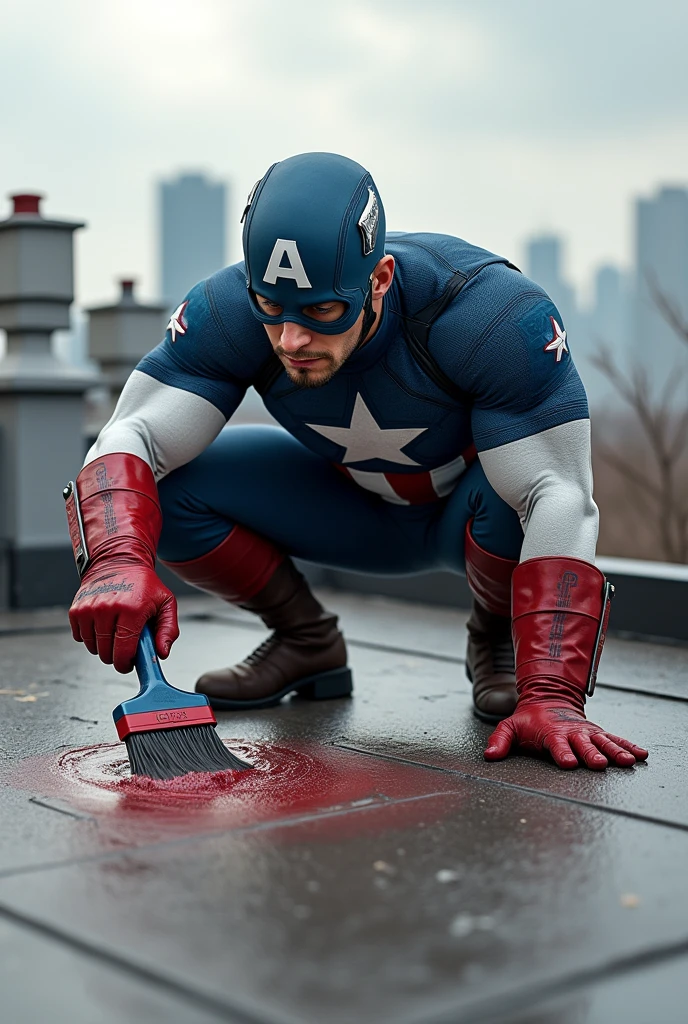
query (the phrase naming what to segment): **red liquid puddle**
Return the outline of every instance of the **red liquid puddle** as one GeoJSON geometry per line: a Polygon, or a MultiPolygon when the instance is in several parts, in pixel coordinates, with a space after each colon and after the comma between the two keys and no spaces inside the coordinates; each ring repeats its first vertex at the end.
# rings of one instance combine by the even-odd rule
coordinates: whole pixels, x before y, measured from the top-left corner
{"type": "MultiPolygon", "coordinates": [[[[381,810],[393,799],[456,789],[449,777],[323,745],[313,745],[307,749],[223,739],[229,749],[254,767],[240,772],[192,773],[166,782],[130,774],[124,743],[102,744],[25,760],[12,774],[8,784],[55,802],[56,808],[84,813],[98,822],[98,845],[117,845],[217,829],[233,828],[309,815],[316,811],[330,812],[335,833],[340,839],[343,832],[379,830],[381,810]],[[370,807],[368,814],[337,816],[336,811],[370,807]]],[[[403,816],[422,817],[431,811],[407,804],[403,816]]]]}
{"type": "Polygon", "coordinates": [[[265,773],[270,772],[273,778],[308,774],[309,765],[294,752],[275,747],[260,749],[255,745],[233,742],[231,746],[232,751],[253,766],[245,771],[224,771],[212,773],[192,773],[169,780],[156,780],[143,776],[132,776],[124,744],[103,744],[69,751],[58,756],[56,762],[57,773],[80,790],[85,786],[93,787],[105,794],[116,794],[119,802],[128,802],[132,807],[160,809],[195,806],[202,807],[222,796],[232,795],[246,777],[252,776],[251,787],[262,786],[265,773]],[[261,773],[257,781],[254,775],[255,771],[261,773]]]}

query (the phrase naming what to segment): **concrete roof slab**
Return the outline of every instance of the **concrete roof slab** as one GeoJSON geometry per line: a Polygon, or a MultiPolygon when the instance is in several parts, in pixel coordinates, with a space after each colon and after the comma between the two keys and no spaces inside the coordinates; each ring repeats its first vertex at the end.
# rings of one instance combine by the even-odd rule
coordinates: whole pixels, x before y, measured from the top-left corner
{"type": "Polygon", "coordinates": [[[209,1024],[230,1018],[194,1004],[193,1000],[162,990],[148,979],[138,978],[129,972],[123,972],[116,963],[60,942],[38,929],[0,918],[0,971],[2,983],[2,1019],[8,1024],[36,1024],[43,1021],[52,1024],[131,1024],[144,1021],[148,1024],[209,1024]]]}
{"type": "MultiPolygon", "coordinates": [[[[484,1021],[589,1024],[614,1019],[640,1024],[639,1007],[655,1006],[657,1019],[673,1024],[681,956],[688,956],[687,910],[688,800],[685,783],[687,704],[681,695],[688,651],[614,641],[605,653],[605,679],[641,678],[665,652],[659,694],[600,687],[589,708],[600,724],[651,747],[650,761],[632,771],[565,772],[523,756],[488,765],[481,754],[490,729],[473,718],[463,664],[461,616],[445,609],[423,609],[359,596],[340,607],[351,638],[355,699],[315,704],[296,698],[268,711],[220,715],[218,730],[264,766],[225,792],[195,793],[192,801],[121,787],[125,752],[115,741],[110,709],[136,688],[134,676],[121,677],[73,643],[57,612],[3,616],[0,626],[3,677],[0,695],[0,953],[1,984],[30,1019],[59,1019],[61,997],[69,1020],[101,1024],[127,1019],[270,1021],[484,1021]],[[58,993],[55,1012],[47,1017],[39,990],[37,960],[58,993]],[[110,973],[121,980],[122,997],[110,996],[110,973]]],[[[183,632],[165,669],[172,683],[190,688],[199,672],[242,658],[261,636],[241,615],[217,620],[217,604],[183,601],[183,632]]]]}
{"type": "Polygon", "coordinates": [[[545,983],[596,980],[601,964],[623,965],[659,945],[668,950],[688,943],[688,891],[683,884],[688,838],[684,833],[531,794],[466,779],[456,792],[423,799],[386,803],[336,817],[312,818],[132,851],[32,874],[29,886],[21,874],[0,880],[0,906],[116,957],[143,966],[162,980],[168,976],[225,1004],[228,1010],[276,1021],[414,1021],[496,1000],[525,999],[545,983]]]}

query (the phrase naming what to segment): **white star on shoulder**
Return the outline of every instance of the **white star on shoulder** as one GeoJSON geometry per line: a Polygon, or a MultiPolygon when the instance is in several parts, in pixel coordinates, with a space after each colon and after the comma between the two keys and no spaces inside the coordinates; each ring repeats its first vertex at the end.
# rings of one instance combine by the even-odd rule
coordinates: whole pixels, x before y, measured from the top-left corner
{"type": "Polygon", "coordinates": [[[182,335],[186,333],[188,326],[184,318],[184,313],[188,304],[188,299],[180,304],[171,317],[166,329],[170,331],[172,344],[176,341],[177,334],[182,335]]]}
{"type": "Polygon", "coordinates": [[[356,399],[349,428],[307,424],[306,425],[330,440],[346,449],[342,463],[353,463],[365,461],[377,458],[401,465],[420,465],[400,450],[429,428],[380,428],[364,402],[362,395],[358,392],[356,399]]]}
{"type": "Polygon", "coordinates": [[[544,352],[556,351],[556,363],[560,362],[564,353],[569,351],[566,342],[567,332],[562,329],[554,317],[550,316],[551,323],[554,334],[552,339],[545,347],[544,352]]]}

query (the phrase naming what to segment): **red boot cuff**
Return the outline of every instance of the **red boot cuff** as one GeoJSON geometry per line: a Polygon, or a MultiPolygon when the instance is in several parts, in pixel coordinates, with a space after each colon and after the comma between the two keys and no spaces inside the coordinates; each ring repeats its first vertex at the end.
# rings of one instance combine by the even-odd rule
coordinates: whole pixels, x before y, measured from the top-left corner
{"type": "Polygon", "coordinates": [[[465,560],[467,581],[473,594],[482,606],[492,613],[506,617],[511,616],[511,584],[512,576],[518,564],[518,560],[510,560],[491,554],[478,545],[471,533],[472,518],[467,525],[465,537],[465,560]]]}
{"type": "Polygon", "coordinates": [[[225,539],[216,548],[199,558],[183,562],[162,562],[186,582],[231,603],[238,604],[250,600],[266,585],[285,556],[273,543],[237,524],[225,539]]]}

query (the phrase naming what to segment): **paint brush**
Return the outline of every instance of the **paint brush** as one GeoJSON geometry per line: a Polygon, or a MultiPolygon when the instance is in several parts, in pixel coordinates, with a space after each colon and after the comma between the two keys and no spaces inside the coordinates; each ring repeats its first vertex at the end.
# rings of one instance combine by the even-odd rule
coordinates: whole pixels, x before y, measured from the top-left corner
{"type": "Polygon", "coordinates": [[[155,779],[170,779],[193,772],[212,772],[248,769],[252,766],[231,753],[224,745],[215,731],[216,718],[205,695],[186,692],[171,686],[163,675],[150,629],[146,624],[140,636],[135,661],[135,668],[140,684],[139,694],[114,708],[113,717],[120,740],[125,742],[133,775],[142,775],[155,779]]]}

